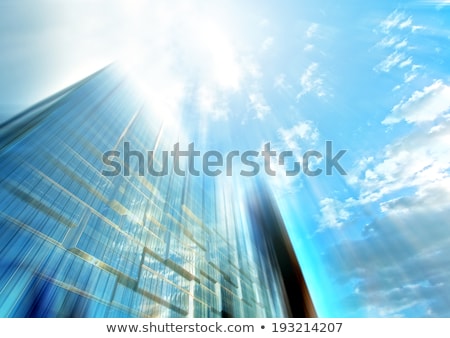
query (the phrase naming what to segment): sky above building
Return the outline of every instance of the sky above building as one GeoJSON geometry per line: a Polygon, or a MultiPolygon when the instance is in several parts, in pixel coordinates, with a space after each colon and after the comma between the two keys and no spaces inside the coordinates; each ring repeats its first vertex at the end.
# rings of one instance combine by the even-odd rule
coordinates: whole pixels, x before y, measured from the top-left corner
{"type": "MultiPolygon", "coordinates": [[[[187,130],[195,130],[192,139],[203,149],[261,151],[268,141],[276,151],[291,151],[299,162],[305,151],[314,149],[324,154],[326,141],[332,141],[333,155],[340,150],[347,150],[339,162],[347,174],[343,175],[334,169],[331,175],[306,176],[303,172],[291,177],[283,174],[283,167],[275,159],[276,177],[267,177],[276,196],[320,316],[422,317],[450,316],[450,176],[450,65],[450,1],[346,1],[316,0],[248,2],[240,1],[153,1],[81,0],[65,2],[55,0],[25,1],[1,0],[0,9],[0,122],[25,108],[113,62],[119,62],[146,94],[151,108],[187,130]]],[[[311,167],[325,169],[326,158],[311,162],[311,167]]]]}

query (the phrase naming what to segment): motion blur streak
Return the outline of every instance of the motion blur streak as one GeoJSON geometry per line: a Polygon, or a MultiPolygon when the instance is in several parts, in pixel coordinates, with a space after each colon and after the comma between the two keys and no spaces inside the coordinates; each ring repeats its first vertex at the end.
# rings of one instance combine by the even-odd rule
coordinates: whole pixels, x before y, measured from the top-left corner
{"type": "Polygon", "coordinates": [[[265,197],[260,200],[252,200],[244,185],[229,186],[227,182],[206,176],[178,176],[170,169],[170,175],[162,177],[137,175],[139,160],[124,164],[131,175],[108,177],[102,175],[102,153],[129,141],[144,149],[159,149],[186,137],[191,130],[167,122],[159,113],[147,108],[144,99],[117,66],[112,65],[41,102],[0,126],[0,195],[0,260],[2,271],[0,278],[0,316],[21,317],[261,317],[308,316],[313,314],[309,297],[302,296],[306,288],[279,215],[266,190],[259,190],[265,197]],[[240,207],[247,203],[252,206],[249,210],[240,207]]]}
{"type": "Polygon", "coordinates": [[[317,317],[317,315],[300,266],[293,248],[283,220],[278,209],[278,207],[269,189],[263,181],[259,181],[253,185],[251,192],[248,196],[248,210],[255,235],[255,240],[258,245],[258,249],[260,252],[260,264],[269,264],[274,267],[275,277],[282,281],[284,300],[287,306],[289,315],[296,318],[307,317],[317,317]]]}

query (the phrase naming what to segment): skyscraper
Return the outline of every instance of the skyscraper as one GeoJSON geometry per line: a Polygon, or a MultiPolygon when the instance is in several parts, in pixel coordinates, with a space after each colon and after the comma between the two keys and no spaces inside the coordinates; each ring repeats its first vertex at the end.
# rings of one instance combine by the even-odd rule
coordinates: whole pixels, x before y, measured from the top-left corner
{"type": "MultiPolygon", "coordinates": [[[[137,152],[129,151],[129,163],[117,157],[124,171],[119,175],[105,175],[104,153],[108,151],[122,152],[125,143],[141,150],[169,149],[181,137],[158,114],[147,107],[144,99],[114,66],[110,66],[41,102],[0,126],[0,291],[0,316],[31,317],[264,317],[286,316],[288,309],[283,298],[283,286],[270,262],[261,265],[261,251],[256,242],[248,215],[233,195],[225,193],[219,182],[212,177],[174,174],[171,166],[167,175],[139,175],[143,159],[137,152]]],[[[160,166],[162,158],[155,155],[153,162],[160,166]]]]}

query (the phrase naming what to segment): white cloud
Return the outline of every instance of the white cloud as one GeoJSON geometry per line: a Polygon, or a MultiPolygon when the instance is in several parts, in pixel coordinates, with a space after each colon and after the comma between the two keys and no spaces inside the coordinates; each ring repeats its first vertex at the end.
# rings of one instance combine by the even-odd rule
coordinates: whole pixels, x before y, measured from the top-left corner
{"type": "Polygon", "coordinates": [[[301,144],[305,143],[309,144],[314,143],[318,140],[319,136],[319,132],[317,128],[312,121],[301,121],[292,127],[288,129],[280,128],[278,132],[282,140],[288,149],[294,150],[298,150],[301,148],[301,144]]]}
{"type": "Polygon", "coordinates": [[[408,43],[407,39],[403,39],[403,40],[399,42],[395,45],[395,49],[400,49],[405,47],[409,44],[408,43]]]}
{"type": "Polygon", "coordinates": [[[317,31],[319,27],[320,26],[316,23],[312,23],[307,29],[306,34],[307,38],[309,39],[316,35],[317,31]]]}
{"type": "Polygon", "coordinates": [[[401,62],[399,65],[400,68],[403,68],[412,64],[413,60],[412,57],[409,57],[409,58],[401,62]]]}
{"type": "MultiPolygon", "coordinates": [[[[446,120],[435,126],[418,125],[414,132],[385,147],[383,157],[364,172],[363,176],[356,184],[360,190],[359,200],[363,204],[379,201],[386,198],[396,200],[396,194],[403,196],[405,189],[413,189],[416,199],[424,195],[431,196],[426,191],[432,191],[439,186],[443,188],[449,186],[450,159],[447,154],[450,147],[450,121],[446,120]]],[[[436,202],[432,199],[428,199],[429,203],[421,205],[431,207],[436,202]]],[[[385,208],[390,204],[384,204],[385,208]]],[[[412,197],[407,197],[412,201],[412,197]]]]}
{"type": "Polygon", "coordinates": [[[417,31],[426,29],[426,27],[421,25],[413,25],[411,28],[411,30],[414,34],[417,31]]]}
{"type": "Polygon", "coordinates": [[[390,33],[395,29],[399,30],[403,30],[407,28],[411,28],[411,32],[423,28],[422,26],[413,25],[413,20],[411,16],[407,17],[406,12],[396,10],[388,15],[388,17],[381,22],[380,25],[381,30],[386,34],[390,33]]]}
{"type": "Polygon", "coordinates": [[[450,195],[450,177],[447,176],[439,179],[439,173],[432,173],[428,172],[427,174],[434,174],[434,177],[438,180],[428,182],[428,183],[418,187],[417,191],[412,195],[395,198],[380,204],[381,210],[386,213],[395,214],[402,214],[414,212],[422,213],[427,212],[437,212],[442,210],[448,208],[448,199],[450,195]]]}
{"type": "Polygon", "coordinates": [[[258,63],[254,60],[252,58],[246,57],[247,58],[243,58],[242,64],[242,68],[244,69],[246,74],[250,76],[254,81],[263,77],[263,73],[258,63]]]}
{"type": "Polygon", "coordinates": [[[358,183],[358,178],[368,167],[368,166],[374,162],[374,157],[372,156],[367,156],[369,157],[364,157],[360,159],[354,164],[352,168],[349,172],[345,179],[349,184],[353,185],[357,183],[358,183]]]}
{"type": "Polygon", "coordinates": [[[283,73],[279,73],[275,78],[274,83],[274,87],[280,89],[286,90],[292,88],[292,87],[288,82],[287,84],[286,75],[283,73]]]}
{"type": "Polygon", "coordinates": [[[261,92],[257,91],[256,92],[250,93],[248,97],[250,105],[251,110],[253,110],[256,114],[256,118],[260,120],[263,120],[271,111],[271,107],[268,105],[264,96],[261,92]]]}
{"type": "Polygon", "coordinates": [[[389,16],[380,23],[380,26],[383,32],[388,33],[394,28],[399,27],[399,25],[404,24],[407,19],[405,14],[406,13],[395,10],[395,11],[389,14],[389,16]]]}
{"type": "Polygon", "coordinates": [[[421,68],[423,68],[419,65],[413,64],[411,67],[410,71],[406,72],[404,75],[404,83],[408,83],[415,79],[418,75],[419,74],[418,70],[421,68]]]}
{"type": "Polygon", "coordinates": [[[388,73],[397,68],[397,72],[403,71],[403,82],[394,86],[393,91],[397,90],[409,83],[417,77],[419,73],[417,70],[422,66],[413,64],[413,57],[408,53],[417,48],[414,44],[414,37],[410,34],[423,29],[426,27],[413,24],[413,18],[402,11],[395,10],[384,20],[380,23],[381,33],[385,36],[375,45],[386,49],[391,52],[387,56],[372,69],[375,71],[388,73]],[[407,66],[411,66],[410,70],[407,70],[407,66]]]}
{"type": "Polygon", "coordinates": [[[308,44],[304,47],[304,51],[312,51],[314,49],[314,45],[312,44],[308,44]]]}
{"type": "Polygon", "coordinates": [[[408,19],[404,20],[404,21],[399,23],[398,28],[400,29],[404,29],[412,26],[412,19],[410,16],[408,19]]]}
{"type": "Polygon", "coordinates": [[[396,51],[392,53],[385,59],[373,69],[377,71],[388,72],[393,68],[399,64],[406,59],[406,57],[404,53],[400,53],[396,51]]]}
{"type": "Polygon", "coordinates": [[[311,92],[315,94],[319,97],[325,96],[326,94],[324,87],[324,83],[323,76],[318,73],[319,64],[315,62],[312,62],[301,76],[300,81],[302,89],[297,96],[297,99],[301,98],[304,95],[311,92]]]}
{"type": "Polygon", "coordinates": [[[227,119],[229,114],[229,108],[227,102],[222,98],[221,98],[219,93],[210,86],[201,86],[197,92],[197,101],[198,107],[201,113],[204,113],[210,116],[214,119],[227,119]]]}
{"type": "Polygon", "coordinates": [[[438,80],[430,86],[414,93],[410,99],[395,106],[392,114],[385,119],[385,124],[394,123],[404,120],[414,124],[415,128],[411,133],[394,141],[385,147],[381,156],[375,157],[371,156],[358,162],[349,173],[347,182],[360,191],[357,200],[347,200],[341,207],[348,210],[355,206],[363,207],[374,204],[379,206],[381,211],[388,214],[417,211],[437,212],[448,207],[447,202],[450,195],[450,159],[447,154],[450,147],[450,121],[444,113],[450,109],[450,88],[438,80]],[[428,121],[433,123],[422,123],[428,121]]]}
{"type": "Polygon", "coordinates": [[[413,80],[417,77],[417,74],[415,73],[406,73],[404,76],[404,82],[407,83],[411,82],[413,80]]]}
{"type": "Polygon", "coordinates": [[[394,45],[399,42],[399,38],[396,36],[392,36],[388,35],[390,36],[386,36],[376,44],[382,47],[390,47],[394,45]]]}
{"type": "Polygon", "coordinates": [[[444,84],[442,80],[436,80],[434,83],[420,91],[414,92],[412,96],[405,101],[402,101],[392,109],[392,114],[385,118],[382,123],[385,124],[393,124],[404,120],[409,123],[417,123],[436,120],[435,119],[446,114],[450,108],[450,86],[444,84]]]}
{"type": "Polygon", "coordinates": [[[265,51],[272,47],[272,46],[274,42],[274,38],[270,36],[271,37],[267,37],[263,42],[261,47],[263,51],[265,51]]]}
{"type": "Polygon", "coordinates": [[[342,227],[345,223],[350,218],[351,214],[345,207],[345,203],[335,199],[329,198],[325,198],[320,201],[320,211],[321,215],[320,220],[319,230],[326,228],[338,228],[342,227]]]}
{"type": "MultiPolygon", "coordinates": [[[[343,283],[352,283],[353,290],[359,290],[347,298],[350,309],[360,305],[356,313],[365,313],[369,316],[401,316],[407,314],[449,316],[450,302],[450,275],[446,269],[450,262],[450,209],[449,205],[450,189],[450,86],[442,80],[434,80],[397,104],[383,122],[389,125],[390,133],[395,126],[390,125],[404,121],[410,124],[410,133],[396,139],[388,145],[377,155],[368,156],[355,164],[346,180],[356,191],[357,199],[337,200],[328,197],[321,201],[321,221],[318,229],[343,227],[360,213],[361,219],[372,218],[362,232],[363,239],[345,239],[325,253],[330,265],[329,273],[343,283]]],[[[416,77],[421,66],[413,63],[413,58],[408,55],[395,54],[395,50],[408,51],[401,37],[388,36],[378,44],[384,47],[390,47],[391,55],[376,70],[389,71],[394,67],[405,68],[404,81],[409,83],[416,77]]],[[[415,30],[411,18],[396,11],[381,25],[386,32],[415,30]]]]}
{"type": "MultiPolygon", "coordinates": [[[[283,151],[292,151],[293,156],[292,161],[289,158],[284,164],[280,164],[278,159],[274,159],[272,165],[278,172],[282,173],[293,169],[293,162],[295,161],[301,164],[302,162],[302,148],[315,143],[319,137],[319,132],[312,121],[301,121],[290,128],[279,128],[278,133],[280,142],[272,146],[279,154],[283,151]]],[[[276,177],[272,178],[271,182],[279,191],[281,196],[283,193],[297,191],[302,187],[301,175],[293,176],[289,176],[281,174],[276,177]]],[[[316,163],[310,165],[316,165],[316,163]]]]}
{"type": "MultiPolygon", "coordinates": [[[[280,128],[277,130],[278,136],[278,141],[271,144],[271,149],[275,151],[279,154],[284,151],[292,151],[292,156],[287,157],[284,163],[280,163],[279,158],[275,157],[271,158],[271,168],[278,174],[267,177],[276,196],[279,197],[299,191],[303,186],[302,175],[298,175],[290,176],[286,175],[286,170],[294,170],[294,162],[302,163],[302,148],[308,147],[319,139],[319,132],[312,121],[300,121],[290,128],[280,128]]],[[[316,166],[322,159],[318,159],[316,163],[311,163],[311,166],[316,166]]],[[[261,147],[263,150],[264,143],[261,147]]]]}

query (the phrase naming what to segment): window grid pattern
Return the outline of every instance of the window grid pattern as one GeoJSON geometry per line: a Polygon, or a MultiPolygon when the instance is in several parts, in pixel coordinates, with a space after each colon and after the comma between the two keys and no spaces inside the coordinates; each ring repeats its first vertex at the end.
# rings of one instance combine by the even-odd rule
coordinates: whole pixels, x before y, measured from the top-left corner
{"type": "Polygon", "coordinates": [[[0,138],[0,227],[0,266],[0,317],[209,317],[232,316],[237,317],[284,316],[273,303],[281,303],[280,294],[268,294],[270,280],[259,279],[263,272],[255,259],[258,250],[239,218],[234,217],[236,210],[232,196],[224,196],[213,178],[174,175],[169,167],[169,175],[159,177],[139,176],[138,159],[132,158],[129,176],[108,177],[101,175],[103,152],[114,149],[122,152],[121,144],[126,141],[139,150],[169,149],[178,139],[164,128],[160,118],[149,110],[131,85],[112,68],[107,68],[85,80],[48,104],[36,105],[22,125],[4,126],[7,132],[17,136],[4,142],[0,138]]]}

